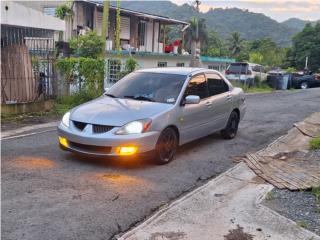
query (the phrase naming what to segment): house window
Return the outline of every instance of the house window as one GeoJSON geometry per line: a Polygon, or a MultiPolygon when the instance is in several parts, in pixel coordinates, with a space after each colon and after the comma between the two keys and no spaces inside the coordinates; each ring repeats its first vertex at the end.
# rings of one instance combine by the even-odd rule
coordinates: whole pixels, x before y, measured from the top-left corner
{"type": "Polygon", "coordinates": [[[130,17],[127,17],[121,16],[120,27],[120,39],[129,40],[130,38],[130,17]]]}
{"type": "Polygon", "coordinates": [[[141,21],[140,23],[139,21],[138,28],[138,32],[139,46],[145,46],[145,42],[146,26],[146,22],[141,21]]]}
{"type": "Polygon", "coordinates": [[[184,67],[185,66],[183,62],[181,63],[177,63],[176,66],[179,67],[184,67]]]}
{"type": "Polygon", "coordinates": [[[167,62],[158,62],[158,67],[167,67],[167,62]]]}
{"type": "Polygon", "coordinates": [[[51,16],[55,17],[56,11],[56,7],[44,7],[43,10],[44,15],[51,16]]]}
{"type": "Polygon", "coordinates": [[[214,65],[208,65],[208,69],[210,69],[220,71],[220,66],[214,65]]]}

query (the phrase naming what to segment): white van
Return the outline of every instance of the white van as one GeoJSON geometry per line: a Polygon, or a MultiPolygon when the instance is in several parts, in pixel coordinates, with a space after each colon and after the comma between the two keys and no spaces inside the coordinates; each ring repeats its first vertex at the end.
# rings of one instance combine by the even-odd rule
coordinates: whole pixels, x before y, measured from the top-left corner
{"type": "Polygon", "coordinates": [[[265,73],[262,65],[252,63],[242,62],[237,62],[235,63],[231,63],[225,72],[225,76],[228,80],[233,81],[239,81],[246,84],[251,85],[254,83],[254,79],[257,75],[258,76],[262,79],[260,80],[265,80],[266,78],[266,73],[265,73]]]}

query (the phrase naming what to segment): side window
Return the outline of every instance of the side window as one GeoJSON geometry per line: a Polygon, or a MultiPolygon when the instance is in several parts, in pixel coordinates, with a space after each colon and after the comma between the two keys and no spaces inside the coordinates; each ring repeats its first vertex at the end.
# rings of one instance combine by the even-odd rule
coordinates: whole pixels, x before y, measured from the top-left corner
{"type": "Polygon", "coordinates": [[[229,87],[223,79],[217,74],[213,73],[208,73],[210,74],[206,74],[207,78],[209,93],[210,97],[211,96],[223,93],[229,91],[229,87]]]}
{"type": "Polygon", "coordinates": [[[205,76],[201,74],[194,77],[190,80],[187,88],[185,92],[184,96],[192,95],[196,95],[200,97],[200,99],[203,99],[208,97],[208,90],[206,81],[205,76]]]}

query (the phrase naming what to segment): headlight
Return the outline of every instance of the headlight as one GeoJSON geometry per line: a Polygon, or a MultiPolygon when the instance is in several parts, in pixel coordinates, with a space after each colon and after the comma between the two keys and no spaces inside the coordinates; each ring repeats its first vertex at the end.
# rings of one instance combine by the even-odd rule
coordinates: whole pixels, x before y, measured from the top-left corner
{"type": "Polygon", "coordinates": [[[66,112],[68,113],[65,113],[62,119],[62,123],[67,127],[69,127],[70,123],[69,125],[70,121],[69,120],[70,116],[70,112],[66,112]]]}
{"type": "Polygon", "coordinates": [[[145,119],[141,120],[137,120],[126,124],[119,129],[115,134],[120,135],[137,134],[146,132],[150,129],[151,123],[152,122],[151,119],[145,119]]]}

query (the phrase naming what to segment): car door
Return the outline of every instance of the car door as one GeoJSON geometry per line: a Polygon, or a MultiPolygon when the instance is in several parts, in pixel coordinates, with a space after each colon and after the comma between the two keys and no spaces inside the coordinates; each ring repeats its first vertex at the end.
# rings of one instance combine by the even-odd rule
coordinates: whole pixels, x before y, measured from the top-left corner
{"type": "Polygon", "coordinates": [[[225,127],[232,109],[232,96],[230,91],[229,86],[225,81],[222,76],[217,73],[206,73],[209,97],[207,101],[211,103],[210,116],[209,115],[211,130],[216,131],[223,129],[225,127]]]}
{"type": "Polygon", "coordinates": [[[203,136],[207,135],[209,121],[209,117],[210,113],[208,110],[210,104],[208,101],[208,89],[205,76],[204,74],[198,74],[200,75],[193,76],[189,82],[187,87],[184,93],[184,98],[189,95],[195,95],[200,97],[200,104],[186,104],[182,106],[181,131],[181,139],[183,143],[196,139],[203,136]]]}

